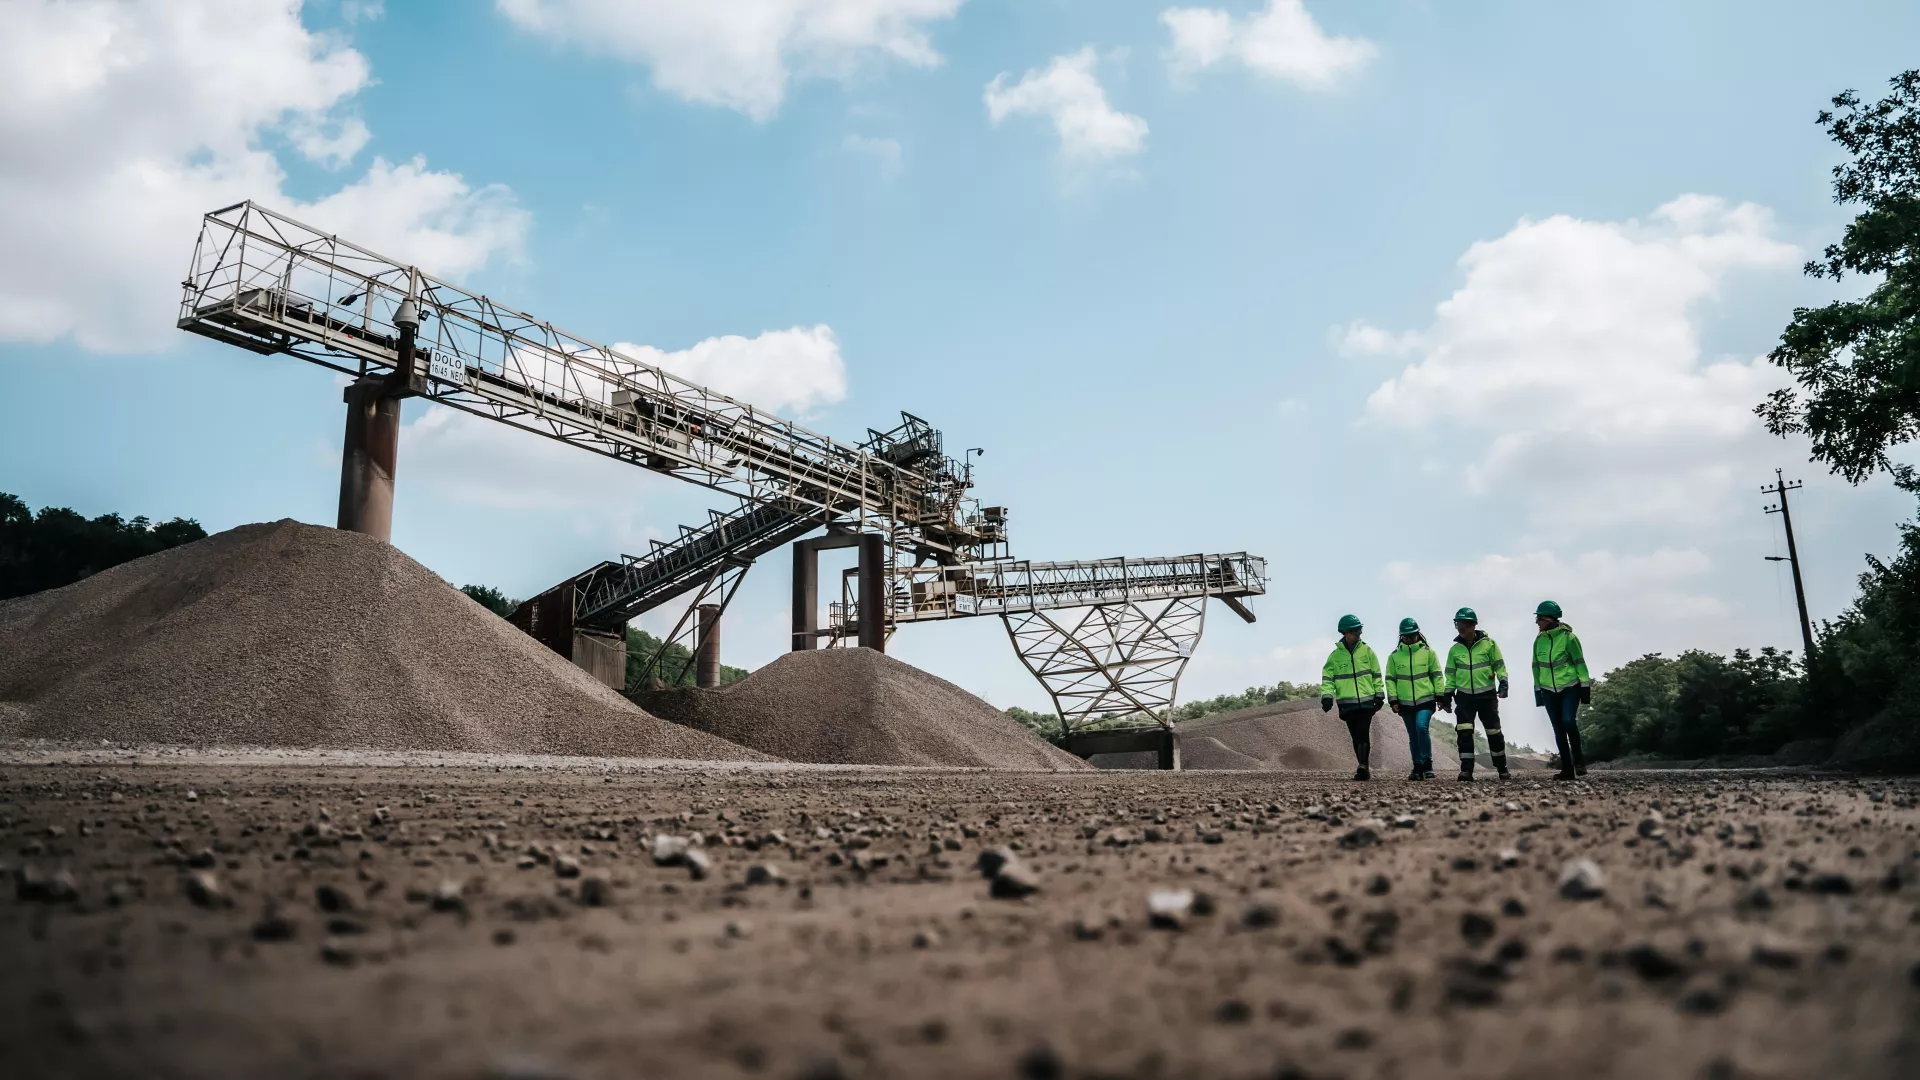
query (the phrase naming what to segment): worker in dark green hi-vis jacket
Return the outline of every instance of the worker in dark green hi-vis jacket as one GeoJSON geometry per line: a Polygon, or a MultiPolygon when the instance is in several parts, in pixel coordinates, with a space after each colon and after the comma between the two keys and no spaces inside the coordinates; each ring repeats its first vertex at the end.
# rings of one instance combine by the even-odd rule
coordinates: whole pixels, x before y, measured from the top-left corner
{"type": "Polygon", "coordinates": [[[1509,683],[1506,663],[1497,643],[1477,626],[1477,615],[1471,607],[1461,607],[1454,617],[1456,637],[1449,650],[1447,665],[1447,693],[1453,704],[1456,718],[1457,746],[1461,764],[1458,780],[1472,781],[1474,766],[1474,723],[1477,718],[1484,726],[1493,764],[1502,780],[1510,778],[1497,701],[1508,697],[1509,683]]]}
{"type": "Polygon", "coordinates": [[[1331,711],[1338,704],[1340,717],[1348,728],[1358,765],[1353,780],[1362,781],[1370,779],[1371,722],[1385,701],[1380,664],[1371,647],[1361,640],[1362,622],[1356,615],[1348,614],[1339,619],[1338,628],[1341,634],[1323,667],[1321,703],[1324,711],[1331,711]]]}
{"type": "Polygon", "coordinates": [[[1532,653],[1536,703],[1548,710],[1562,769],[1555,779],[1570,780],[1587,772],[1577,725],[1577,713],[1581,704],[1590,702],[1592,685],[1580,640],[1562,620],[1562,608],[1549,599],[1536,608],[1536,622],[1539,630],[1532,653]]]}

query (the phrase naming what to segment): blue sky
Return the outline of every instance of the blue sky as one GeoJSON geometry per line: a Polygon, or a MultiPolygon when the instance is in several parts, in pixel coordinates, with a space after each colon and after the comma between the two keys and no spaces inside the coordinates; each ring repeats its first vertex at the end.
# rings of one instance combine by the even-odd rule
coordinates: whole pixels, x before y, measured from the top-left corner
{"type": "MultiPolygon", "coordinates": [[[[334,375],[285,358],[259,358],[172,330],[172,308],[200,213],[248,196],[427,266],[590,339],[658,347],[663,359],[849,440],[909,409],[944,428],[950,448],[984,446],[980,495],[1011,506],[1016,553],[1039,559],[1246,549],[1268,557],[1274,580],[1253,627],[1215,610],[1182,698],[1315,675],[1338,615],[1351,609],[1379,628],[1409,613],[1438,628],[1458,604],[1473,604],[1512,653],[1525,653],[1531,604],[1554,595],[1605,667],[1650,651],[1798,644],[1760,487],[1778,465],[1807,480],[1798,520],[1815,617],[1839,611],[1867,552],[1888,552],[1909,505],[1883,482],[1852,489],[1806,463],[1804,446],[1765,437],[1746,411],[1779,377],[1756,363],[1795,307],[1858,290],[1804,279],[1797,268],[1848,220],[1828,196],[1834,154],[1812,117],[1841,88],[1874,95],[1912,59],[1920,10],[1903,3],[1204,3],[768,0],[753,4],[504,0],[497,5],[245,2],[29,3],[0,10],[0,355],[14,407],[0,431],[0,490],[83,511],[195,516],[212,529],[281,516],[332,523],[342,408],[334,375]]],[[[395,543],[453,582],[489,582],[520,596],[704,515],[705,492],[415,405],[401,444],[395,543]]],[[[893,652],[1004,704],[1045,705],[994,623],[903,629],[893,652]]],[[[729,621],[728,662],[764,664],[783,648],[787,565],[780,557],[756,567],[729,621]]],[[[1546,725],[1529,714],[1509,727],[1539,745],[1546,725]]]]}

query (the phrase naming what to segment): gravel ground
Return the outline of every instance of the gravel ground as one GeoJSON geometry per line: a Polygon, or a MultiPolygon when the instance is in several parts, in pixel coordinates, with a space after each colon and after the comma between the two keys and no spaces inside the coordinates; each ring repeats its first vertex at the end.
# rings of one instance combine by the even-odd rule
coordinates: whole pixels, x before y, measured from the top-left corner
{"type": "Polygon", "coordinates": [[[70,586],[0,603],[0,736],[150,742],[197,746],[352,747],[420,751],[621,755],[708,760],[755,759],[759,754],[651,716],[468,598],[392,546],[366,536],[285,520],[245,526],[104,571],[70,586]]]}
{"type": "Polygon", "coordinates": [[[1798,776],[1615,774],[1575,784],[1350,782],[1303,774],[961,773],[918,770],[502,769],[463,765],[21,764],[0,764],[0,858],[14,884],[0,900],[0,1053],[10,1076],[805,1077],[1904,1077],[1920,1070],[1920,783],[1798,776]]]}
{"type": "Polygon", "coordinates": [[[1091,767],[1077,757],[1053,747],[980,698],[951,683],[871,649],[837,648],[785,654],[742,680],[717,690],[682,688],[639,694],[642,705],[659,715],[738,744],[790,761],[872,765],[905,765],[1085,771],[1091,767]]]}

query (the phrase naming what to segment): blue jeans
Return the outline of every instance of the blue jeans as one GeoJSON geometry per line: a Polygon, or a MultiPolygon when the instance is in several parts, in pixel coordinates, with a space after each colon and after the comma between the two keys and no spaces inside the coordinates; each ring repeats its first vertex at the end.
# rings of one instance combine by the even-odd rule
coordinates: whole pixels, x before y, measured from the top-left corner
{"type": "Polygon", "coordinates": [[[1567,771],[1586,767],[1577,722],[1577,714],[1581,703],[1577,687],[1559,691],[1541,690],[1542,702],[1552,726],[1562,770],[1567,771]]]}
{"type": "Polygon", "coordinates": [[[1401,716],[1407,729],[1412,759],[1416,765],[1431,765],[1432,753],[1429,729],[1434,710],[1433,704],[1429,703],[1416,708],[1402,707],[1401,716]]]}

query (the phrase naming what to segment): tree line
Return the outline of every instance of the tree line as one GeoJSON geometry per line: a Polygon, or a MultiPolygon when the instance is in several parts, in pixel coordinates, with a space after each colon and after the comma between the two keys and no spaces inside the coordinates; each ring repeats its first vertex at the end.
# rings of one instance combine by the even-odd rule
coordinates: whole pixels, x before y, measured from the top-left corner
{"type": "Polygon", "coordinates": [[[140,515],[129,520],[112,513],[89,519],[67,507],[42,507],[36,514],[17,496],[0,492],[0,600],[66,586],[110,567],[207,537],[198,521],[178,517],[157,524],[140,515]]]}

